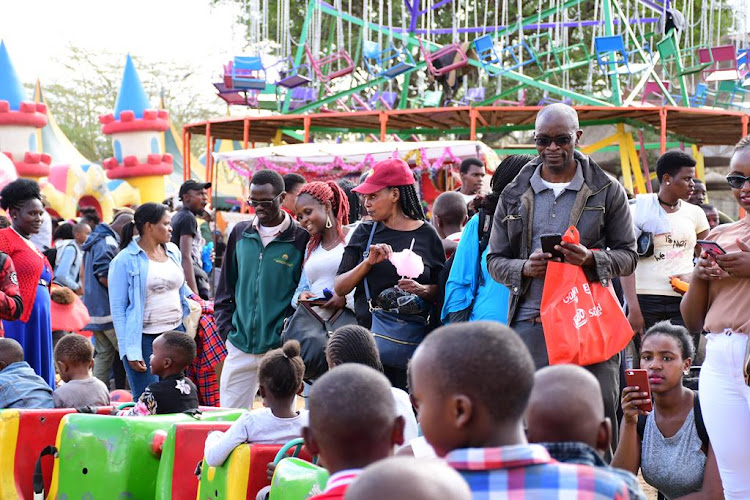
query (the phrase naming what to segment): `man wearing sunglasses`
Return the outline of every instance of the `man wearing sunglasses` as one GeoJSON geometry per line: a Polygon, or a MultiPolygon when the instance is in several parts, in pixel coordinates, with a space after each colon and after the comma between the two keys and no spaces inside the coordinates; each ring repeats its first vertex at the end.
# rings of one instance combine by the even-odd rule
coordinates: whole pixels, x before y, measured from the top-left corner
{"type": "Polygon", "coordinates": [[[251,180],[249,204],[256,210],[254,220],[238,223],[232,231],[228,240],[215,300],[215,316],[219,332],[226,341],[228,353],[221,373],[220,384],[220,402],[223,407],[250,408],[259,386],[257,370],[264,353],[280,346],[280,335],[284,319],[290,313],[292,296],[300,279],[302,262],[309,235],[292,217],[280,208],[285,198],[284,181],[279,173],[269,170],[255,172],[251,180]]]}
{"type": "MultiPolygon", "coordinates": [[[[538,369],[549,364],[546,344],[540,313],[547,264],[554,256],[541,250],[541,234],[563,234],[569,226],[575,225],[580,233],[581,244],[561,243],[555,247],[567,263],[582,267],[589,281],[609,286],[612,278],[633,273],[637,260],[635,241],[627,198],[623,187],[587,156],[574,150],[582,134],[575,109],[557,102],[542,109],[536,117],[534,141],[539,155],[523,168],[515,179],[504,190],[494,218],[487,261],[489,272],[495,280],[508,286],[511,295],[507,322],[523,339],[530,351],[538,369]]],[[[607,361],[586,367],[599,379],[607,415],[613,423],[617,422],[616,410],[619,403],[619,354],[607,361]]],[[[616,427],[613,433],[614,445],[618,435],[616,427]]]]}

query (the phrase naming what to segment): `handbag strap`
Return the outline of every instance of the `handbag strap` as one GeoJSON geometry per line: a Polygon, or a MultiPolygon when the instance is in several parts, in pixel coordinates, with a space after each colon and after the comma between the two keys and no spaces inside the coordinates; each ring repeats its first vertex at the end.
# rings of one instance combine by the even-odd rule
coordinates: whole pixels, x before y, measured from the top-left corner
{"type": "MultiPolygon", "coordinates": [[[[366,260],[369,255],[369,250],[372,243],[377,226],[377,222],[373,221],[373,225],[369,236],[367,244],[363,253],[363,257],[362,261],[366,260]]],[[[371,310],[373,309],[371,295],[368,280],[366,275],[364,281],[364,289],[367,302],[371,310]]]]}

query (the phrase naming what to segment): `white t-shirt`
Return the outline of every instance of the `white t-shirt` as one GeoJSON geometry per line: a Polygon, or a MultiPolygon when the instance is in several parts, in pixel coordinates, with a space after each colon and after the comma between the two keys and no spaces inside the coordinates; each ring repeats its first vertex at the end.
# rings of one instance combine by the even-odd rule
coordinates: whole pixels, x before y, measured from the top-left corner
{"type": "Polygon", "coordinates": [[[463,193],[459,191],[457,191],[464,199],[464,200],[467,205],[477,196],[476,194],[468,195],[463,193]]]}
{"type": "Polygon", "coordinates": [[[163,262],[149,261],[148,273],[146,287],[146,294],[143,318],[143,333],[150,334],[160,334],[167,331],[172,330],[181,324],[183,318],[180,294],[180,289],[185,280],[182,268],[169,258],[163,262]]]}
{"type": "Polygon", "coordinates": [[[569,186],[570,182],[559,183],[555,183],[549,182],[541,178],[543,184],[549,189],[553,191],[555,198],[559,197],[562,192],[569,186]]]}
{"type": "Polygon", "coordinates": [[[407,443],[414,439],[418,436],[418,426],[412,405],[408,395],[406,392],[398,388],[392,387],[391,389],[395,401],[398,414],[403,417],[405,421],[404,434],[404,443],[407,443]]]}
{"type": "Polygon", "coordinates": [[[268,407],[243,413],[231,426],[228,431],[224,432],[215,431],[209,434],[205,442],[204,455],[207,463],[213,467],[221,466],[236,447],[244,443],[269,444],[284,444],[293,439],[300,437],[302,428],[308,424],[308,410],[298,410],[298,416],[291,418],[280,418],[274,415],[268,407]]]}
{"type": "MultiPolygon", "coordinates": [[[[679,210],[673,213],[667,213],[670,229],[669,233],[653,235],[654,249],[654,255],[647,258],[640,258],[636,270],[636,289],[638,294],[646,295],[681,296],[674,292],[670,284],[669,276],[680,274],[691,273],[693,269],[694,250],[697,239],[697,234],[709,229],[707,218],[702,208],[681,200],[679,210]]],[[[631,205],[631,211],[635,212],[635,205],[631,205]]]]}
{"type": "MultiPolygon", "coordinates": [[[[340,243],[334,248],[327,250],[320,245],[313,251],[304,263],[304,271],[310,285],[310,292],[316,297],[323,297],[325,288],[333,291],[335,278],[344,253],[344,249],[354,231],[350,230],[345,237],[345,242],[340,243]]],[[[346,305],[350,310],[354,311],[354,290],[346,298],[346,305]]]]}

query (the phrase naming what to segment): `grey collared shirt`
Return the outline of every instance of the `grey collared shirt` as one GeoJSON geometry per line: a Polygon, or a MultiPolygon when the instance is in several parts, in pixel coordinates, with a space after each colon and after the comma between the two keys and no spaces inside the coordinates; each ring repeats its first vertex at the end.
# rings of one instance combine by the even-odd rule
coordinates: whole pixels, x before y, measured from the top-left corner
{"type": "MultiPolygon", "coordinates": [[[[534,192],[534,206],[533,227],[531,253],[541,248],[541,241],[540,236],[544,234],[564,234],[571,224],[570,216],[578,191],[584,186],[584,179],[581,165],[577,161],[577,169],[573,178],[557,197],[554,192],[540,176],[542,165],[540,164],[530,179],[530,185],[534,192]]],[[[544,278],[533,278],[526,292],[520,300],[519,307],[515,320],[526,320],[539,316],[544,282],[544,278]]]]}

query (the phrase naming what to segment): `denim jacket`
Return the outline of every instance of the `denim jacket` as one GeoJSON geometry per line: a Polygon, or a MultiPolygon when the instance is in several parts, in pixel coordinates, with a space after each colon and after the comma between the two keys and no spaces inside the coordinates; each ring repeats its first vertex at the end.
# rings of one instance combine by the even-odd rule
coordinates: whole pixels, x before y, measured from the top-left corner
{"type": "Polygon", "coordinates": [[[58,253],[57,264],[54,270],[54,282],[67,287],[75,291],[81,288],[79,274],[83,255],[81,249],[75,241],[72,241],[58,249],[58,253]]]}
{"type": "MultiPolygon", "coordinates": [[[[145,252],[137,243],[136,238],[112,260],[108,274],[110,309],[119,347],[120,356],[131,361],[143,360],[141,344],[143,324],[143,319],[149,263],[150,262],[145,252]]],[[[181,253],[177,246],[171,243],[166,243],[167,256],[181,269],[181,253]]],[[[184,317],[189,314],[189,307],[186,298],[192,293],[184,281],[180,291],[181,303],[184,317]]]]}
{"type": "Polygon", "coordinates": [[[54,408],[51,388],[42,378],[37,375],[26,361],[12,363],[0,372],[0,409],[17,408],[54,408]]]}

